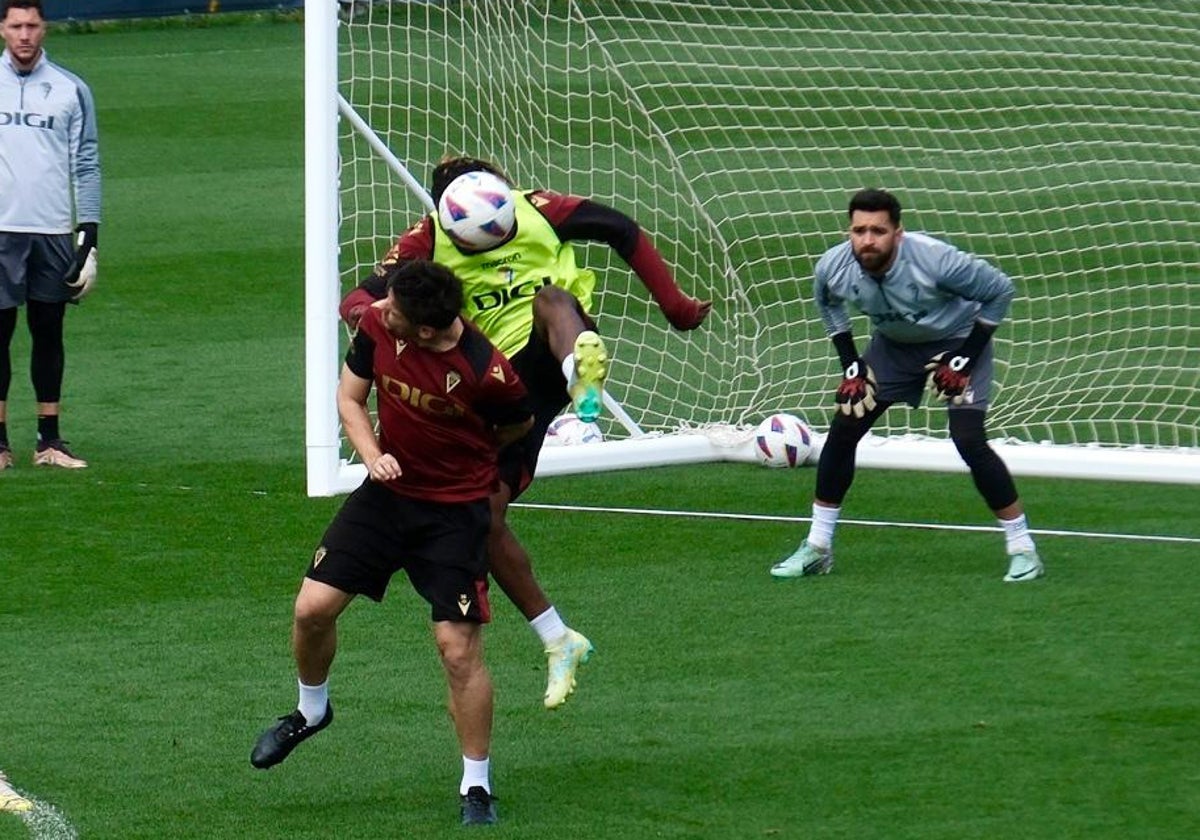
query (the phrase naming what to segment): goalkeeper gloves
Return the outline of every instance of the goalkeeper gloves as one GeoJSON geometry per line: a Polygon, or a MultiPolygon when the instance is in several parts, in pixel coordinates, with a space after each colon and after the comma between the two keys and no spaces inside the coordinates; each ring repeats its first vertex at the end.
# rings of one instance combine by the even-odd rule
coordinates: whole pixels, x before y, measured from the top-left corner
{"type": "Polygon", "coordinates": [[[955,352],[945,351],[936,355],[926,364],[925,369],[930,372],[930,385],[937,400],[960,406],[964,401],[964,395],[970,380],[970,374],[997,325],[977,321],[971,332],[955,352]]]}
{"type": "Polygon", "coordinates": [[[93,222],[79,224],[76,230],[76,252],[64,275],[64,283],[75,292],[70,300],[78,302],[91,291],[96,281],[97,271],[97,253],[98,224],[93,222]]]}
{"type": "Polygon", "coordinates": [[[975,358],[958,353],[951,354],[948,350],[935,355],[924,368],[931,373],[930,385],[937,400],[959,405],[964,401],[963,395],[969,383],[971,369],[975,358]]]}
{"type": "Polygon", "coordinates": [[[876,382],[872,370],[860,357],[845,368],[843,380],[837,389],[835,400],[838,409],[843,415],[861,418],[876,407],[876,382]]]}

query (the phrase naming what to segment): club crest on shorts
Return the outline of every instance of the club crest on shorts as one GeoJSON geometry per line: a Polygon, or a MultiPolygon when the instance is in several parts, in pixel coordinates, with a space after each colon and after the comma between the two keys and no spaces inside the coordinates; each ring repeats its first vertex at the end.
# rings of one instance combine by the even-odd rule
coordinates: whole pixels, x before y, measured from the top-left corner
{"type": "Polygon", "coordinates": [[[314,570],[324,560],[327,554],[327,548],[322,545],[315,550],[312,562],[314,570]]]}
{"type": "Polygon", "coordinates": [[[460,594],[458,597],[458,606],[463,616],[466,616],[471,606],[471,601],[467,594],[460,594]]]}

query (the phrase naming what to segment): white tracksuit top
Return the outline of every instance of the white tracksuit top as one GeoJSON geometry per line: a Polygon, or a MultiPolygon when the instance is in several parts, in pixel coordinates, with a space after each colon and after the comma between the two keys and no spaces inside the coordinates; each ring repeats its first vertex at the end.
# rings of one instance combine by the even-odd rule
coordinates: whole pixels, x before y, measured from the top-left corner
{"type": "Polygon", "coordinates": [[[7,48],[0,57],[0,231],[51,234],[71,233],[79,223],[100,221],[101,181],[94,99],[87,85],[80,78],[48,60],[44,50],[33,70],[23,75],[15,69],[7,48]]]}

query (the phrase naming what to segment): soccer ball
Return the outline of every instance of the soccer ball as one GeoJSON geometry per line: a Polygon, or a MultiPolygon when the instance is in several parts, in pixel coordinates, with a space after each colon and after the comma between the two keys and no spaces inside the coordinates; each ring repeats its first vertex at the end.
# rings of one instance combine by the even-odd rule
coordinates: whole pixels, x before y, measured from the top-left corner
{"type": "Polygon", "coordinates": [[[780,413],[769,416],[759,425],[755,433],[754,450],[760,463],[768,467],[795,467],[803,465],[812,451],[812,432],[804,421],[793,415],[780,413]]]}
{"type": "Polygon", "coordinates": [[[545,437],[544,444],[548,446],[559,446],[574,445],[601,442],[604,436],[596,423],[585,423],[572,413],[566,413],[554,419],[548,427],[545,437]]]}
{"type": "Polygon", "coordinates": [[[515,202],[509,185],[499,177],[487,171],[472,171],[459,176],[448,185],[439,200],[438,214],[440,225],[456,243],[472,251],[485,251],[503,242],[513,231],[515,224],[515,202]]]}

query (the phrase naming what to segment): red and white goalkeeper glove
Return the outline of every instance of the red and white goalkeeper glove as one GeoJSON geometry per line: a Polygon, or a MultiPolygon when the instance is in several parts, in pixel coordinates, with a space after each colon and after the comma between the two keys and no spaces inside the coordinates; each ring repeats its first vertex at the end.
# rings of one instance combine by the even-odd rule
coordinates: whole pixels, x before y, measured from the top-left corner
{"type": "Polygon", "coordinates": [[[960,406],[965,400],[965,394],[969,385],[971,372],[995,330],[997,325],[977,321],[972,330],[956,351],[943,351],[932,358],[925,368],[930,374],[930,386],[938,400],[960,406]]]}
{"type": "Polygon", "coordinates": [[[876,407],[875,395],[877,386],[872,370],[860,357],[845,368],[843,379],[837,390],[835,397],[837,408],[843,415],[861,418],[876,407]]]}
{"type": "Polygon", "coordinates": [[[958,353],[952,354],[947,350],[935,356],[926,364],[925,369],[930,372],[930,386],[937,400],[959,405],[964,402],[964,393],[969,385],[971,369],[974,361],[971,357],[958,353]]]}

